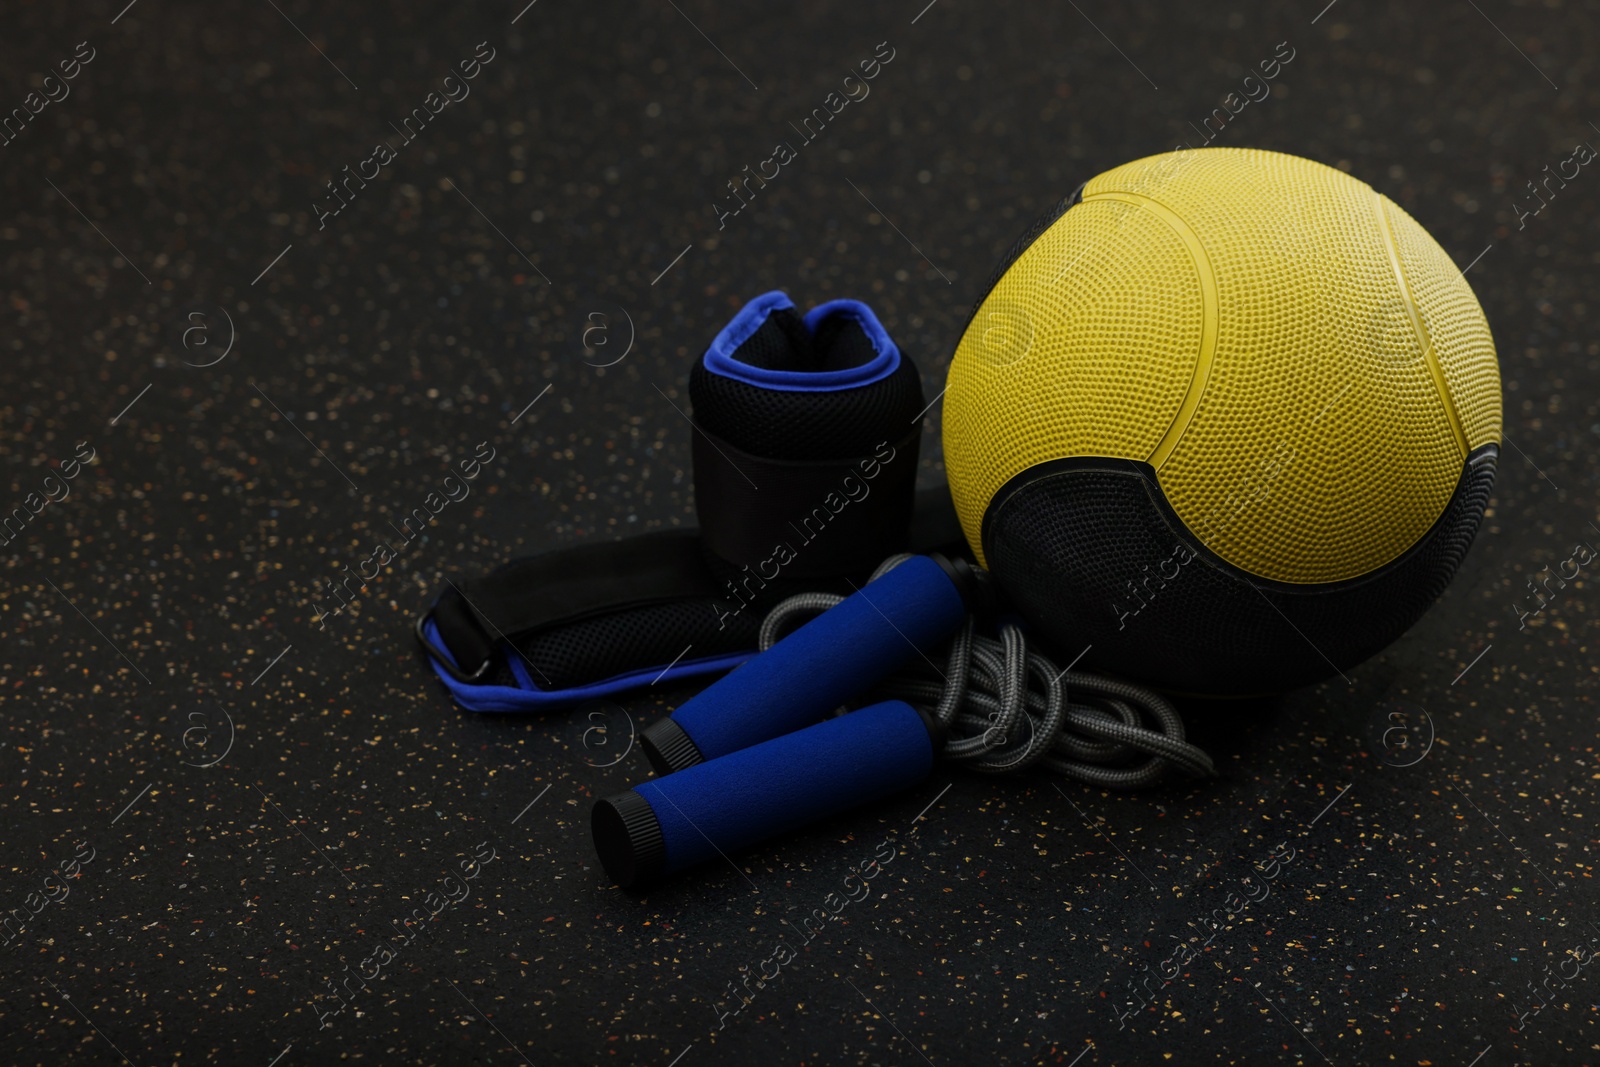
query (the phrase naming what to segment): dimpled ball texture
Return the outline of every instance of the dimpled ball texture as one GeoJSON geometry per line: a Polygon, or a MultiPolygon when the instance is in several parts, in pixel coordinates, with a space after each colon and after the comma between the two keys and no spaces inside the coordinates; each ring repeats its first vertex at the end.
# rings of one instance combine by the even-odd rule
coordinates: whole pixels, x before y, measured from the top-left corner
{"type": "Polygon", "coordinates": [[[1485,508],[1499,450],[1502,398],[1489,324],[1460,269],[1414,218],[1361,180],[1311,160],[1260,150],[1208,148],[1173,152],[1128,163],[1093,178],[1024,235],[977,306],[952,361],[944,402],[943,445],[952,496],[970,546],[1052,651],[1159,687],[1218,696],[1280,691],[1344,672],[1392,642],[1438,597],[1462,560],[1485,508]]]}

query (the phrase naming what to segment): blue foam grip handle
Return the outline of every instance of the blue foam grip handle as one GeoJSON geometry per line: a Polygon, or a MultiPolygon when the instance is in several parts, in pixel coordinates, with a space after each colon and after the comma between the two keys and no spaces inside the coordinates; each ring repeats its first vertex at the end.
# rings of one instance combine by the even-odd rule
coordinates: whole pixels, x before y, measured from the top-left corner
{"type": "Polygon", "coordinates": [[[660,826],[665,845],[664,876],[783,833],[913,786],[928,777],[934,761],[934,746],[922,716],[904,701],[884,701],[634,787],[650,806],[660,826]]]}
{"type": "Polygon", "coordinates": [[[961,593],[945,569],[928,556],[916,556],[902,563],[749,660],[680,706],[671,716],[707,761],[813,724],[920,655],[930,655],[958,631],[967,613],[961,593]]]}

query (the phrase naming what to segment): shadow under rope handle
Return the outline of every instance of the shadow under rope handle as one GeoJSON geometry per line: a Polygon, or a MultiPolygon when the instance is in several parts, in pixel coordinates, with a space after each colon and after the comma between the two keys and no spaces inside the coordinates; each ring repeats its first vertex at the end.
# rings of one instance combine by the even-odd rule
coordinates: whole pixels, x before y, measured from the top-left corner
{"type": "Polygon", "coordinates": [[[624,889],[641,890],[684,869],[913,786],[926,778],[944,741],[937,720],[903,701],[893,700],[866,707],[687,768],[596,803],[591,828],[605,874],[624,889]]]}
{"type": "Polygon", "coordinates": [[[974,572],[965,562],[930,554],[907,559],[720,679],[640,734],[640,746],[659,775],[677,772],[815,724],[915,658],[937,656],[941,646],[961,629],[973,596],[974,572]]]}

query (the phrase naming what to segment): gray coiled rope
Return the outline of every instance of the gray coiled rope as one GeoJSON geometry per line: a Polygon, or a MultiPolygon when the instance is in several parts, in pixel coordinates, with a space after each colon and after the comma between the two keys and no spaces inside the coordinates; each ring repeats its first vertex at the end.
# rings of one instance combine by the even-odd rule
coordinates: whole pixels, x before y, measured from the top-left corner
{"type": "MultiPolygon", "coordinates": [[[[1028,650],[1024,635],[1017,625],[1001,622],[997,639],[976,634],[974,617],[970,613],[953,641],[942,680],[907,672],[894,676],[873,690],[876,696],[907,701],[930,710],[947,731],[943,757],[988,773],[1016,772],[1037,765],[1074,779],[1107,788],[1134,789],[1152,785],[1173,769],[1196,777],[1214,774],[1213,762],[1202,749],[1186,741],[1182,720],[1169,701],[1149,689],[1087,672],[1061,671],[1046,657],[1028,650]],[[1142,752],[1148,758],[1129,767],[1128,762],[1142,752]]],[[[792,626],[839,603],[845,597],[822,593],[803,593],[784,599],[768,613],[759,632],[759,647],[766,651],[792,626]]],[[[886,559],[872,575],[873,580],[911,556],[903,554],[886,559]]]]}

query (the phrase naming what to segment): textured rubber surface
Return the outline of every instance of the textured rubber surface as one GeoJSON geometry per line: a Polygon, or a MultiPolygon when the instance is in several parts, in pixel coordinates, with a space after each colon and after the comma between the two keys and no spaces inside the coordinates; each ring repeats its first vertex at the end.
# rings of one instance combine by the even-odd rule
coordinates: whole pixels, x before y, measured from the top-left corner
{"type": "Polygon", "coordinates": [[[1435,524],[1450,500],[1469,450],[1500,440],[1499,376],[1489,329],[1465,279],[1443,250],[1401,209],[1355,178],[1307,159],[1257,150],[1210,148],[1148,157],[1088,181],[1081,198],[1023,250],[983,300],[953,359],[944,406],[944,451],[953,497],[969,541],[982,553],[980,525],[998,489],[1034,465],[1072,457],[1112,457],[1150,464],[1172,509],[1222,559],[1254,575],[1286,583],[1321,584],[1367,575],[1407,552],[1435,524]]]}
{"type": "Polygon", "coordinates": [[[1067,196],[1062,198],[1032,221],[1011,244],[992,270],[981,291],[983,295],[973,306],[963,327],[963,333],[969,327],[980,309],[983,301],[1016,260],[1025,251],[1071,207],[1080,202],[1087,183],[1083,183],[1067,196]]]}
{"type": "Polygon", "coordinates": [[[639,744],[656,775],[664,775],[703,762],[704,758],[686,732],[671,717],[658,720],[639,733],[639,744]]]}
{"type": "Polygon", "coordinates": [[[1117,459],[1067,459],[1031,469],[1000,491],[982,534],[994,577],[1058,656],[1071,661],[1088,645],[1082,664],[1174,692],[1223,696],[1278,692],[1342,672],[1381,650],[1413,624],[1445,588],[1471,545],[1492,487],[1498,448],[1487,444],[1464,464],[1444,513],[1409,552],[1359,580],[1317,585],[1282,583],[1250,577],[1209,551],[1167,505],[1149,465],[1117,459]]]}
{"type": "Polygon", "coordinates": [[[648,801],[635,790],[629,791],[597,802],[591,812],[591,829],[602,867],[613,882],[626,889],[648,884],[659,877],[666,860],[666,847],[660,824],[648,801]]]}

